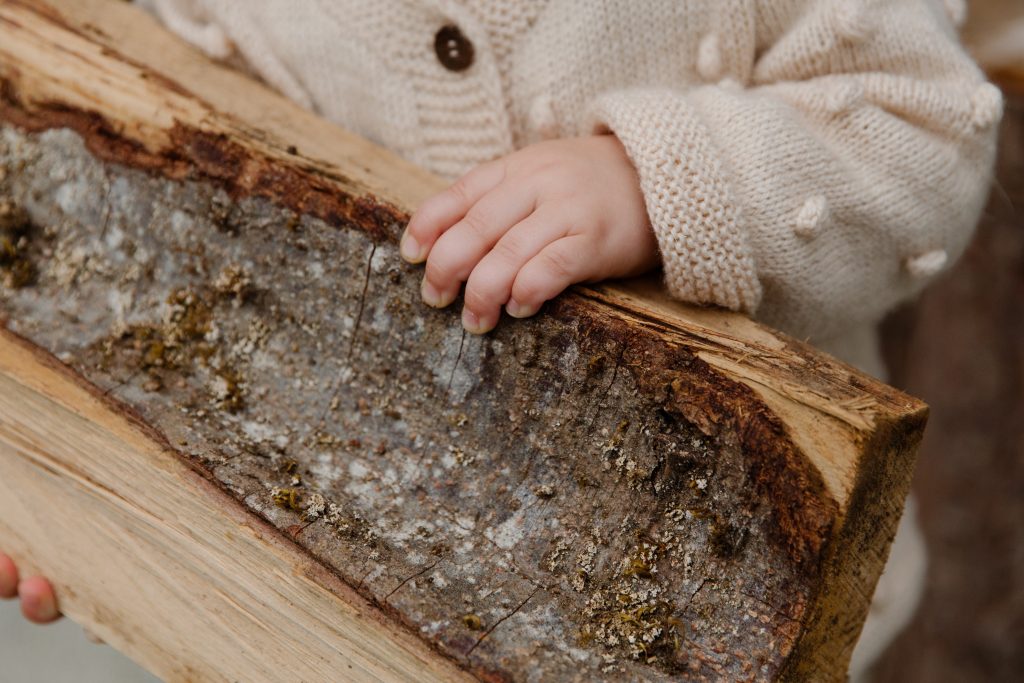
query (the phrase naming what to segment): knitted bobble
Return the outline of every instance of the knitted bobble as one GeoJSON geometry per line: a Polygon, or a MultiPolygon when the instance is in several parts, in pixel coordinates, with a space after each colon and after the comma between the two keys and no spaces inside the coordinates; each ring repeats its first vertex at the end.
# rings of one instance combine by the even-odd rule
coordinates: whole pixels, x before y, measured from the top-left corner
{"type": "Polygon", "coordinates": [[[944,8],[949,19],[955,28],[959,28],[963,26],[966,20],[968,8],[965,0],[944,0],[944,8]]]}
{"type": "Polygon", "coordinates": [[[904,264],[907,271],[911,276],[921,279],[927,278],[935,275],[940,272],[947,262],[948,256],[946,251],[940,249],[927,252],[923,254],[913,257],[907,259],[904,264]]]}
{"type": "Polygon", "coordinates": [[[1002,115],[1003,105],[1003,96],[999,88],[990,83],[985,83],[976,89],[971,98],[971,122],[976,132],[989,128],[999,121],[1002,115]]]}
{"type": "Polygon", "coordinates": [[[710,33],[701,40],[698,47],[697,62],[697,71],[701,78],[708,82],[717,81],[722,75],[723,67],[718,33],[710,33]]]}
{"type": "Polygon", "coordinates": [[[549,95],[542,95],[535,98],[532,102],[528,112],[528,125],[544,139],[550,139],[558,136],[559,130],[558,122],[554,112],[552,100],[549,95]]]}
{"type": "Polygon", "coordinates": [[[225,59],[232,55],[234,51],[234,46],[221,27],[211,23],[203,27],[201,33],[202,38],[197,43],[207,54],[216,59],[225,59]]]}
{"type": "Polygon", "coordinates": [[[719,88],[726,92],[735,93],[743,90],[743,86],[738,79],[727,76],[718,82],[717,84],[719,88]]]}
{"type": "Polygon", "coordinates": [[[794,223],[794,233],[801,238],[810,239],[817,235],[829,218],[830,212],[826,198],[822,195],[816,195],[806,200],[806,201],[797,213],[794,223]]]}
{"type": "Polygon", "coordinates": [[[855,44],[865,42],[871,38],[877,28],[874,15],[867,3],[862,0],[841,0],[836,4],[835,23],[836,32],[847,41],[855,44]]]}
{"type": "Polygon", "coordinates": [[[833,114],[839,114],[847,111],[853,108],[856,104],[862,100],[864,94],[862,86],[857,81],[846,81],[832,86],[825,91],[824,96],[824,107],[827,112],[833,114]]]}

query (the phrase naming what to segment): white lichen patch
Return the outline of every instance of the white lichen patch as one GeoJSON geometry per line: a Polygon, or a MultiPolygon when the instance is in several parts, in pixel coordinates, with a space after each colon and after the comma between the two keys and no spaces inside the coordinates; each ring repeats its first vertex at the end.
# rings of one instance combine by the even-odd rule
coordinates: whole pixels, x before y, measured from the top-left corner
{"type": "Polygon", "coordinates": [[[194,228],[195,222],[194,218],[187,212],[180,210],[174,210],[171,214],[169,223],[172,230],[179,239],[183,239],[190,235],[194,228]]]}
{"type": "Polygon", "coordinates": [[[484,531],[485,536],[495,543],[497,546],[505,550],[515,547],[525,537],[526,527],[524,520],[525,515],[522,510],[516,512],[498,526],[489,528],[484,531]]]}
{"type": "Polygon", "coordinates": [[[311,493],[308,498],[304,513],[306,519],[310,521],[317,520],[323,515],[327,508],[327,502],[321,494],[317,493],[311,493]]]}
{"type": "Polygon", "coordinates": [[[269,335],[271,331],[269,327],[262,319],[256,318],[250,324],[246,334],[233,345],[230,352],[231,357],[235,359],[251,356],[256,350],[262,346],[269,335]]]}
{"type": "Polygon", "coordinates": [[[449,445],[446,452],[442,454],[440,461],[442,467],[449,470],[457,466],[467,466],[472,465],[476,459],[476,454],[468,454],[460,447],[453,445],[449,445]]]}
{"type": "Polygon", "coordinates": [[[325,270],[322,262],[315,260],[311,260],[306,265],[306,276],[311,279],[315,280],[319,280],[323,278],[325,274],[325,270]]]}
{"type": "Polygon", "coordinates": [[[354,479],[363,479],[370,475],[371,471],[362,461],[354,459],[348,463],[348,471],[350,476],[354,479]]]}
{"type": "Polygon", "coordinates": [[[324,487],[332,485],[339,480],[343,478],[344,472],[331,453],[320,453],[315,456],[314,460],[309,466],[310,474],[324,487]]]}
{"type": "Polygon", "coordinates": [[[532,492],[537,498],[545,499],[553,497],[556,492],[554,487],[549,484],[543,484],[532,487],[532,492]]]}
{"type": "Polygon", "coordinates": [[[132,292],[115,289],[111,289],[108,293],[107,298],[107,303],[114,317],[111,334],[117,336],[123,334],[128,328],[127,318],[133,308],[134,296],[132,292]]]}
{"type": "Polygon", "coordinates": [[[273,427],[266,423],[262,423],[251,420],[246,420],[241,423],[242,430],[246,437],[256,443],[276,440],[278,436],[277,432],[273,427]]]}
{"type": "Polygon", "coordinates": [[[337,525],[342,517],[342,511],[334,502],[328,502],[324,516],[326,522],[333,525],[337,525]]]}
{"type": "Polygon", "coordinates": [[[213,282],[213,287],[218,293],[234,297],[236,306],[240,304],[250,290],[253,284],[251,275],[246,267],[234,262],[223,267],[213,282]]]}
{"type": "Polygon", "coordinates": [[[548,555],[545,562],[545,566],[547,570],[553,573],[557,571],[560,567],[565,554],[571,546],[570,542],[565,537],[560,537],[554,549],[548,555]]]}
{"type": "Polygon", "coordinates": [[[115,225],[109,225],[103,238],[104,243],[108,250],[114,251],[120,248],[124,242],[125,238],[125,232],[115,225]]]}
{"type": "Polygon", "coordinates": [[[570,583],[575,590],[579,592],[583,592],[587,585],[588,579],[593,575],[595,559],[597,555],[598,547],[594,540],[589,540],[578,554],[576,558],[576,565],[575,570],[569,576],[570,583]]]}
{"type": "Polygon", "coordinates": [[[50,263],[50,274],[62,289],[69,289],[75,284],[86,281],[90,278],[91,272],[90,263],[93,257],[93,252],[82,245],[74,244],[69,241],[63,241],[57,245],[50,263]]]}
{"type": "Polygon", "coordinates": [[[682,626],[672,615],[663,596],[665,589],[658,580],[659,546],[644,542],[638,545],[631,554],[621,560],[614,580],[595,589],[588,598],[584,608],[584,625],[581,631],[581,641],[596,641],[609,648],[627,653],[633,659],[652,662],[656,650],[663,648],[677,649],[682,626]]]}
{"type": "Polygon", "coordinates": [[[406,520],[399,526],[386,529],[388,541],[403,547],[407,545],[409,541],[426,536],[430,536],[436,528],[434,524],[426,520],[415,520],[406,520]]]}
{"type": "Polygon", "coordinates": [[[400,262],[397,249],[387,244],[376,245],[372,252],[372,257],[370,260],[370,271],[374,274],[381,275],[395,268],[395,264],[400,262]]]}

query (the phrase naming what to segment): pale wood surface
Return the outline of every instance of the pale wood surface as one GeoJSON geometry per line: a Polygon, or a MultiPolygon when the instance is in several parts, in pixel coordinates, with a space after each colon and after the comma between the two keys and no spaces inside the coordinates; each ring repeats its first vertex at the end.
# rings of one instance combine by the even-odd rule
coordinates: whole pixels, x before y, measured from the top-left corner
{"type": "MultiPolygon", "coordinates": [[[[204,60],[128,5],[98,0],[62,1],[58,15],[43,2],[0,2],[1,159],[7,166],[6,189],[36,224],[25,251],[39,272],[31,286],[0,294],[0,310],[10,328],[57,356],[150,427],[150,436],[296,542],[358,593],[478,676],[499,680],[620,678],[661,681],[682,671],[697,679],[840,678],[900,513],[925,415],[925,406],[801,344],[734,314],[683,307],[653,290],[651,281],[574,289],[532,321],[510,324],[479,340],[462,334],[456,313],[426,310],[416,299],[417,270],[400,263],[394,241],[410,207],[441,186],[437,179],[291,105],[257,84],[204,60]],[[289,486],[281,466],[290,459],[302,477],[303,502],[315,493],[339,507],[334,520],[309,520],[272,502],[273,487],[289,486]],[[243,269],[253,290],[239,297],[216,283],[243,269]],[[625,639],[658,631],[647,657],[625,639]],[[180,315],[200,320],[198,335],[184,330],[180,315]],[[166,364],[153,341],[169,346],[166,364]]],[[[117,596],[78,588],[76,573],[55,561],[53,569],[74,616],[90,624],[92,608],[117,596]]],[[[111,639],[141,661],[159,661],[155,644],[111,639]]],[[[231,634],[246,631],[245,609],[215,619],[231,634]]],[[[252,654],[288,667],[297,652],[258,648],[252,654]]],[[[142,602],[120,602],[138,624],[155,618],[142,602]]],[[[352,641],[345,656],[371,660],[381,652],[352,641]]],[[[204,664],[233,675],[241,660],[204,664]]],[[[148,488],[143,468],[134,473],[136,488],[148,488]]],[[[212,510],[228,503],[196,494],[212,510]]]]}

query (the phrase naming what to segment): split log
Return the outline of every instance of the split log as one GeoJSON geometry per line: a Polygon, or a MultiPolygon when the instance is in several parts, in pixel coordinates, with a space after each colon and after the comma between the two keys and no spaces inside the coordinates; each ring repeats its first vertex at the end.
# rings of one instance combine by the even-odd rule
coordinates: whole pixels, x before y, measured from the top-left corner
{"type": "Polygon", "coordinates": [[[245,77],[204,60],[136,9],[113,0],[2,0],[0,4],[0,151],[4,252],[0,345],[0,546],[55,580],[65,612],[167,680],[451,680],[468,673],[487,680],[755,680],[842,679],[899,516],[925,419],[925,405],[795,341],[734,314],[683,306],[666,299],[651,281],[571,289],[531,320],[506,322],[486,337],[466,336],[455,312],[430,310],[418,301],[418,269],[400,262],[395,244],[410,207],[443,186],[426,172],[303,111],[245,77]]]}

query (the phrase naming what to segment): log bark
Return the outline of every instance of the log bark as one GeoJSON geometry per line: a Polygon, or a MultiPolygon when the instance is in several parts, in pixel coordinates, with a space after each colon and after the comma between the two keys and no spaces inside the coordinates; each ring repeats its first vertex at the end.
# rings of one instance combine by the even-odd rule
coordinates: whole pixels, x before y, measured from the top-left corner
{"type": "Polygon", "coordinates": [[[652,280],[571,289],[532,320],[507,322],[485,337],[466,336],[455,312],[430,310],[418,302],[418,270],[399,261],[395,242],[412,206],[443,186],[427,173],[281,99],[258,84],[198,56],[130,5],[104,0],[0,1],[0,170],[7,248],[0,311],[7,329],[0,337],[0,546],[56,579],[65,611],[168,680],[268,680],[282,668],[301,680],[451,678],[456,666],[484,680],[757,680],[842,679],[900,513],[926,414],[925,405],[795,341],[737,315],[667,301],[652,280]]]}

